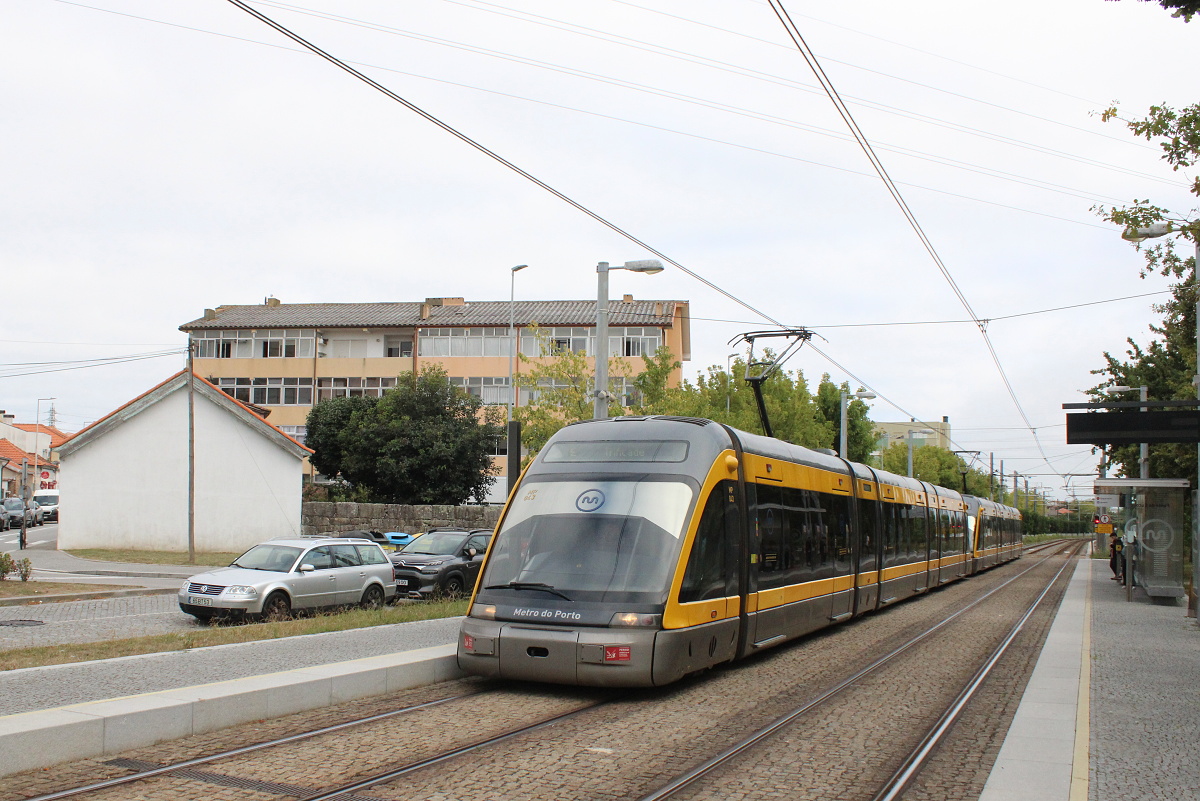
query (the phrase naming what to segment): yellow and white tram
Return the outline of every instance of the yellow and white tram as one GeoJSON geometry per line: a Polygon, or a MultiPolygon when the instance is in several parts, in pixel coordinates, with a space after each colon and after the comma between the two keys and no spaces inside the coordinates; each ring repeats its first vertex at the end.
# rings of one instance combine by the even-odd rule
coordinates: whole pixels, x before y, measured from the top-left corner
{"type": "Polygon", "coordinates": [[[710,421],[675,417],[627,417],[574,423],[553,436],[522,476],[503,513],[458,638],[458,663],[467,673],[501,678],[596,686],[656,686],[888,605],[1021,555],[1020,514],[1013,508],[710,421]]]}

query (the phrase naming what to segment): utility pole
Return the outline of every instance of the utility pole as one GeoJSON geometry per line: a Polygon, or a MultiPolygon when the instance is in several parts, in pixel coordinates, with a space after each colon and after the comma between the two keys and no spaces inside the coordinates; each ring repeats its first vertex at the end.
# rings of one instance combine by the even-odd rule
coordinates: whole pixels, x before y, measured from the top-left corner
{"type": "Polygon", "coordinates": [[[188,375],[187,388],[188,434],[188,496],[187,529],[189,564],[195,564],[195,404],[194,359],[195,344],[189,335],[187,366],[188,375]]]}

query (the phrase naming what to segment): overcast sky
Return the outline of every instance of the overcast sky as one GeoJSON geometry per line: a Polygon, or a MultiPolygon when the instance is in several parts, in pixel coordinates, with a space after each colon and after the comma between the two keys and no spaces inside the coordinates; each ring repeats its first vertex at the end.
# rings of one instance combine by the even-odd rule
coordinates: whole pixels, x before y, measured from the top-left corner
{"type": "MultiPolygon", "coordinates": [[[[300,0],[300,6],[257,1],[260,10],[735,297],[737,302],[675,267],[658,276],[612,273],[612,295],[691,301],[693,352],[685,376],[726,361],[731,337],[779,323],[809,326],[823,337],[786,364],[816,382],[823,373],[875,389],[874,420],[950,419],[957,447],[989,453],[1061,496],[1066,474],[1092,471],[1090,448],[1065,445],[1064,402],[1081,401],[1106,350],[1122,352],[1127,335],[1144,342],[1162,296],[1165,278],[1138,279],[1140,256],[1089,208],[1145,197],[1184,213],[1193,206],[1184,181],[1119,123],[1101,123],[1098,112],[1114,100],[1132,117],[1154,103],[1194,103],[1199,22],[1184,25],[1155,4],[1101,0],[817,3],[785,0],[785,6],[907,201],[950,275],[986,328],[1020,406],[1014,403],[978,329],[856,144],[765,0],[401,0],[300,0]],[[1124,300],[1039,314],[1033,312],[1120,298],[1124,300]]],[[[61,428],[76,431],[182,367],[180,354],[78,370],[57,363],[183,350],[179,325],[220,304],[401,301],[440,296],[507,301],[511,265],[528,264],[515,283],[518,299],[593,299],[596,262],[647,258],[651,254],[288,40],[225,0],[4,0],[0,42],[0,184],[0,407],[31,423],[38,398],[52,398],[61,428]]]]}

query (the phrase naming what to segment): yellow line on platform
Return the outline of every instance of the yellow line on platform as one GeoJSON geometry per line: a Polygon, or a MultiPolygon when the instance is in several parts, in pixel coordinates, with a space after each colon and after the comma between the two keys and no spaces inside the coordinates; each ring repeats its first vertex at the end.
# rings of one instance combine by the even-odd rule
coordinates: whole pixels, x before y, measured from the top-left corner
{"type": "Polygon", "coordinates": [[[1087,801],[1089,790],[1090,756],[1090,672],[1091,668],[1090,635],[1092,620],[1092,564],[1087,558],[1079,561],[1088,571],[1084,605],[1080,676],[1077,704],[1076,726],[1071,783],[1069,797],[1070,801],[1087,801]]]}

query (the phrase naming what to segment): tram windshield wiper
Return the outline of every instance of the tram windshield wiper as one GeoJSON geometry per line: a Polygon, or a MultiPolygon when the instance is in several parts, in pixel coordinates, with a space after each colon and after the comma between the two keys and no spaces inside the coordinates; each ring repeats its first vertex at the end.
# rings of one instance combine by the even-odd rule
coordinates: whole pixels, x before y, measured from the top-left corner
{"type": "Polygon", "coordinates": [[[550,593],[565,600],[572,601],[570,597],[558,591],[551,585],[545,583],[535,582],[526,582],[515,581],[505,584],[493,585],[487,586],[483,589],[504,589],[527,590],[538,590],[550,593]]]}

